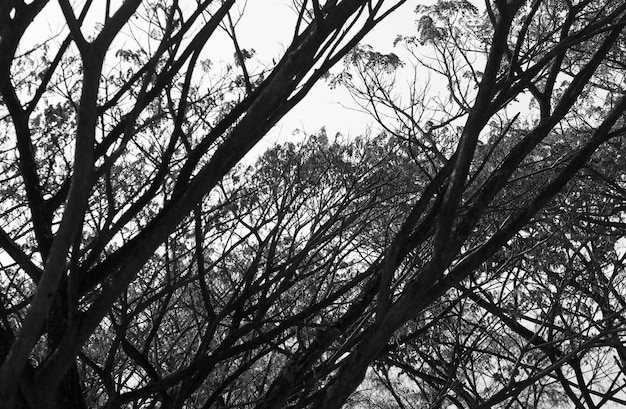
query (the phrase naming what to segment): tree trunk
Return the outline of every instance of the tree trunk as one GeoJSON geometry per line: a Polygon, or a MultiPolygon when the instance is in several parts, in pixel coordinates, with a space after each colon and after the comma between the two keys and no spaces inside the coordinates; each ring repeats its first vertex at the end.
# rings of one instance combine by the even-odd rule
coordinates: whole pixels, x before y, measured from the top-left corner
{"type": "MultiPolygon", "coordinates": [[[[53,407],[60,409],[87,409],[82,391],[80,378],[76,361],[71,366],[68,372],[64,375],[60,385],[55,394],[54,403],[53,407]]],[[[53,351],[59,344],[64,334],[67,323],[68,311],[68,301],[66,291],[59,291],[50,313],[47,324],[48,338],[48,345],[49,351],[53,351]]],[[[60,288],[67,288],[66,278],[61,281],[60,288]]]]}

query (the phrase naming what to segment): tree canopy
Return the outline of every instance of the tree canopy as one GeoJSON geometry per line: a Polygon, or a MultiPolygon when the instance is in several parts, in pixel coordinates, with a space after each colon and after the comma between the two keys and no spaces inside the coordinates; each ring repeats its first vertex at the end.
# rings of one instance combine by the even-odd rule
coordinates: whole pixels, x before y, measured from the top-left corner
{"type": "Polygon", "coordinates": [[[498,0],[477,4],[462,0],[442,0],[432,3],[374,0],[290,0],[292,22],[252,15],[265,24],[292,27],[280,56],[262,56],[239,40],[246,3],[233,0],[87,2],[10,0],[0,5],[0,387],[0,401],[8,408],[448,408],[607,407],[626,404],[626,287],[626,182],[624,85],[626,4],[620,0],[498,0]],[[272,146],[250,163],[241,160],[320,81],[346,89],[377,125],[361,136],[328,135],[324,128],[272,146]],[[393,53],[367,45],[367,34],[386,16],[414,8],[415,31],[397,34],[393,53]],[[63,20],[62,34],[33,42],[31,36],[43,15],[56,11],[63,20]],[[210,59],[216,42],[231,47],[228,62],[210,59]]]}

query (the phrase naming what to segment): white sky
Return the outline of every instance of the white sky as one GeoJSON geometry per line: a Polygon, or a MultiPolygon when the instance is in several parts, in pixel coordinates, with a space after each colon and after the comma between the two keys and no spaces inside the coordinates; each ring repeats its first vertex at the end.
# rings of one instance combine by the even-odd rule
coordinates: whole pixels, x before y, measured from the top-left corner
{"type": "MultiPolygon", "coordinates": [[[[264,139],[255,150],[260,150],[269,144],[293,138],[293,131],[298,129],[312,134],[324,126],[330,136],[340,133],[354,136],[362,134],[373,124],[370,116],[356,110],[356,106],[345,89],[339,87],[331,90],[323,81],[315,86],[300,104],[292,109],[264,139]]],[[[249,0],[240,2],[239,7],[245,5],[245,11],[241,20],[237,26],[238,39],[242,48],[256,50],[256,55],[262,60],[278,59],[288,45],[293,33],[296,12],[290,7],[290,0],[249,0]]],[[[409,0],[403,7],[393,13],[365,38],[363,42],[371,45],[379,52],[393,52],[393,41],[398,34],[411,35],[415,33],[415,15],[413,11],[418,4],[425,4],[424,0],[409,0]]],[[[65,23],[56,0],[52,0],[28,31],[20,47],[22,51],[50,37],[52,33],[66,32],[65,23]]],[[[221,60],[232,60],[234,50],[231,42],[224,36],[223,44],[208,44],[210,59],[215,62],[221,60]]],[[[88,34],[95,25],[94,19],[103,15],[104,1],[94,1],[93,12],[89,12],[83,33],[88,34]]],[[[72,1],[77,14],[85,1],[72,1]]],[[[234,18],[239,8],[235,6],[232,14],[234,18]]],[[[179,3],[184,8],[187,1],[183,0],[179,3]]],[[[113,0],[113,8],[117,1],[113,0]]]]}

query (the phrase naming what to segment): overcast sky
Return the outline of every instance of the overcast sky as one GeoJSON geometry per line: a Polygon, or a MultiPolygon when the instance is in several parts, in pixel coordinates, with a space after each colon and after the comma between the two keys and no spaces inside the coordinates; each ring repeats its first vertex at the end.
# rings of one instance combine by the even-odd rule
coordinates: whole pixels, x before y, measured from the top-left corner
{"type": "MultiPolygon", "coordinates": [[[[372,124],[372,120],[367,114],[356,111],[357,107],[345,89],[341,88],[330,89],[324,81],[317,84],[303,101],[284,117],[255,150],[262,150],[269,144],[296,138],[293,134],[296,129],[312,134],[324,126],[331,137],[337,133],[354,136],[363,134],[372,124]]],[[[290,6],[291,0],[249,0],[240,2],[233,10],[232,14],[234,18],[245,3],[245,11],[237,26],[238,39],[242,48],[255,50],[259,59],[267,61],[280,58],[293,35],[296,12],[290,6]]],[[[415,34],[415,24],[416,16],[413,11],[418,4],[425,4],[423,0],[409,0],[402,8],[394,12],[364,39],[363,43],[372,45],[379,52],[394,52],[393,41],[398,34],[409,35],[415,34]]],[[[52,35],[64,33],[57,38],[59,42],[67,32],[64,19],[60,11],[57,0],[52,0],[25,37],[25,42],[21,46],[23,51],[32,45],[39,43],[52,35]]],[[[232,61],[233,44],[223,35],[211,39],[206,48],[212,61],[228,60],[232,61]]],[[[104,1],[95,1],[83,27],[84,34],[89,34],[89,30],[94,30],[103,13],[104,1]]],[[[85,1],[73,1],[77,14],[85,1]]],[[[125,42],[122,36],[115,41],[125,42]]],[[[184,7],[184,0],[179,3],[184,7]]],[[[113,0],[113,8],[117,2],[113,0]]]]}

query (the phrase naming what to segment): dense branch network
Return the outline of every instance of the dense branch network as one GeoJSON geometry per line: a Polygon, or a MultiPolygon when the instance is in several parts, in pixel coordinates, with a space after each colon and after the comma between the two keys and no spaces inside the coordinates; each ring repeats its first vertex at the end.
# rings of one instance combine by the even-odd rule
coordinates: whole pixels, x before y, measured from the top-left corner
{"type": "Polygon", "coordinates": [[[381,52],[366,44],[367,36],[384,18],[407,9],[405,2],[342,0],[288,2],[293,30],[280,56],[259,56],[242,35],[248,16],[244,1],[150,2],[135,0],[107,4],[11,0],[0,6],[0,249],[0,399],[8,408],[227,407],[267,408],[412,407],[532,407],[571,405],[585,409],[625,403],[624,377],[626,177],[623,151],[626,104],[623,82],[626,6],[622,1],[500,0],[485,3],[482,11],[466,0],[442,1],[415,9],[416,32],[397,36],[394,52],[381,52]],[[377,130],[358,137],[302,132],[300,140],[276,145],[245,166],[241,160],[320,81],[349,90],[359,108],[371,114],[377,130]],[[31,45],[29,34],[48,11],[64,21],[60,35],[31,45]],[[229,44],[229,61],[210,60],[215,41],[229,44]]]}

